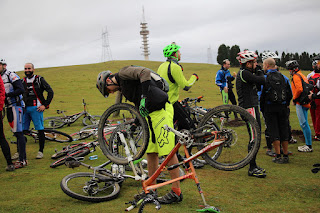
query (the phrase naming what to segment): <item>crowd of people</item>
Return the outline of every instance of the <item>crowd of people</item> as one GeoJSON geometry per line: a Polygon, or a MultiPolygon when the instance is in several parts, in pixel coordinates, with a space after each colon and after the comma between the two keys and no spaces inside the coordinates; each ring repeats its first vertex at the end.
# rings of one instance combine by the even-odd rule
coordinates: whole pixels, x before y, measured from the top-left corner
{"type": "MultiPolygon", "coordinates": [[[[256,119],[261,131],[260,111],[266,125],[265,133],[267,144],[267,154],[274,157],[272,161],[280,164],[289,163],[289,155],[288,144],[297,142],[292,138],[289,119],[291,99],[296,107],[297,116],[305,138],[305,145],[297,147],[299,152],[313,152],[310,126],[308,122],[308,112],[310,108],[315,135],[313,139],[320,140],[320,57],[315,57],[313,64],[314,71],[306,77],[300,72],[298,61],[290,60],[285,64],[292,77],[290,81],[285,75],[281,74],[277,66],[278,56],[272,52],[263,53],[263,62],[262,67],[257,64],[257,53],[247,50],[239,53],[237,58],[240,63],[240,69],[238,73],[229,73],[230,61],[226,58],[215,76],[215,82],[221,91],[223,104],[228,104],[230,100],[233,105],[238,105],[246,110],[256,119]],[[233,91],[233,80],[236,82],[237,101],[233,91]],[[304,91],[312,83],[312,91],[304,91]]],[[[151,135],[147,150],[148,170],[149,174],[153,174],[157,169],[159,162],[159,156],[169,155],[175,144],[174,133],[162,134],[164,124],[172,128],[174,122],[178,122],[178,130],[185,129],[189,130],[195,128],[195,124],[179,101],[179,89],[187,91],[200,79],[196,73],[192,74],[188,80],[184,77],[183,68],[179,62],[181,58],[180,46],[173,42],[163,49],[163,55],[167,60],[158,67],[157,74],[168,83],[169,90],[159,89],[152,76],[154,72],[147,68],[133,65],[124,67],[114,74],[110,70],[99,73],[96,85],[98,89],[104,97],[108,97],[110,93],[121,91],[122,95],[139,109],[141,115],[146,118],[150,129],[151,135]]],[[[44,141],[43,112],[50,106],[54,93],[50,86],[43,77],[34,74],[34,64],[26,63],[24,69],[25,77],[21,80],[17,74],[6,69],[6,62],[2,59],[0,63],[0,111],[4,104],[7,110],[7,117],[13,133],[17,139],[17,152],[11,157],[10,147],[3,132],[3,121],[0,122],[0,140],[2,151],[7,162],[6,170],[10,171],[27,166],[26,141],[22,131],[28,131],[31,120],[39,134],[39,152],[35,158],[39,159],[43,158],[44,141]],[[45,90],[48,97],[43,96],[45,90]],[[14,159],[18,159],[15,163],[11,162],[14,159]]],[[[172,183],[172,191],[159,198],[159,203],[166,204],[182,201],[183,198],[179,181],[172,183]]],[[[262,178],[266,177],[266,170],[258,166],[255,155],[250,162],[248,176],[262,178]]],[[[179,177],[179,172],[178,168],[170,170],[171,179],[179,177]]],[[[173,156],[168,165],[177,164],[182,156],[173,156]]],[[[242,118],[234,114],[236,120],[242,118]]]]}
{"type": "Polygon", "coordinates": [[[4,106],[6,107],[7,119],[13,133],[17,140],[17,151],[12,157],[11,154],[10,147],[4,133],[2,116],[1,115],[0,130],[0,143],[2,151],[7,162],[6,171],[13,171],[16,169],[26,167],[28,164],[26,152],[26,138],[23,134],[29,130],[30,122],[32,121],[36,130],[38,130],[39,144],[39,151],[35,159],[39,159],[43,158],[43,152],[45,141],[43,118],[43,113],[45,109],[49,108],[54,93],[49,84],[45,80],[44,78],[38,75],[34,75],[34,65],[31,63],[25,63],[24,70],[25,76],[22,80],[16,73],[6,69],[7,65],[6,60],[2,59],[0,61],[0,71],[1,75],[0,82],[0,111],[2,111],[4,106]],[[44,90],[48,93],[46,99],[44,96],[44,90]],[[17,161],[13,163],[12,159],[17,161]]]}
{"type": "MultiPolygon", "coordinates": [[[[262,55],[263,67],[257,64],[258,55],[252,51],[245,50],[239,53],[237,58],[240,64],[240,70],[236,77],[236,89],[238,96],[238,104],[245,109],[255,117],[261,129],[260,112],[262,113],[266,126],[265,130],[266,144],[267,149],[266,154],[274,157],[272,161],[280,164],[289,163],[289,155],[293,153],[288,150],[288,144],[298,142],[292,136],[291,128],[289,120],[291,99],[295,105],[297,115],[305,140],[305,145],[297,147],[299,152],[313,152],[311,130],[308,121],[308,110],[310,109],[313,125],[315,133],[314,140],[319,140],[320,132],[320,102],[319,98],[320,92],[320,59],[319,55],[314,58],[312,64],[313,70],[306,78],[301,72],[297,60],[290,60],[286,62],[286,69],[290,71],[291,80],[284,75],[280,73],[277,63],[280,58],[275,52],[264,52],[262,55]]],[[[225,59],[220,70],[216,73],[215,83],[220,89],[222,96],[223,104],[229,104],[228,95],[232,94],[234,75],[232,77],[229,70],[230,65],[229,59],[225,59]]],[[[249,171],[249,176],[264,177],[263,172],[258,170],[255,164],[252,162],[249,166],[256,169],[249,171]]],[[[231,95],[230,102],[236,106],[235,98],[231,95]]]]}

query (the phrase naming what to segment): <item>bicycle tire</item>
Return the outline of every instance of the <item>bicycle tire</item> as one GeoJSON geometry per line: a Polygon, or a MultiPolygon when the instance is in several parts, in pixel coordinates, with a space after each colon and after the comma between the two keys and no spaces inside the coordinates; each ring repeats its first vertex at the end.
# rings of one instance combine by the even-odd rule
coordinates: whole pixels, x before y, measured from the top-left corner
{"type": "Polygon", "coordinates": [[[148,125],[145,119],[140,114],[138,110],[133,106],[129,104],[123,103],[119,103],[121,104],[116,104],[108,108],[103,114],[100,120],[98,131],[98,138],[101,149],[105,156],[109,158],[114,163],[123,165],[128,164],[128,159],[125,153],[124,147],[120,140],[115,140],[116,136],[118,132],[125,132],[126,137],[130,137],[131,141],[134,141],[134,145],[137,151],[130,150],[133,160],[140,159],[144,154],[147,148],[149,140],[149,130],[148,125]],[[135,122],[135,126],[128,122],[135,122]],[[135,130],[134,130],[130,128],[135,127],[135,130]]]}
{"type": "MultiPolygon", "coordinates": [[[[225,131],[227,132],[227,140],[223,142],[220,146],[222,150],[218,158],[212,160],[212,153],[208,152],[204,153],[202,156],[209,165],[215,168],[226,171],[231,171],[236,170],[242,168],[248,164],[251,160],[257,153],[259,149],[261,137],[260,132],[259,126],[255,118],[249,113],[244,109],[238,106],[234,105],[223,105],[214,108],[207,113],[202,119],[198,127],[203,127],[202,131],[211,131],[210,126],[213,122],[220,125],[220,132],[225,131]],[[235,112],[239,114],[242,120],[234,120],[237,122],[233,122],[228,118],[228,114],[235,112]],[[238,141],[238,136],[241,137],[238,141]]],[[[198,146],[199,151],[206,146],[205,144],[198,146]]],[[[200,139],[196,142],[204,143],[203,139],[200,139]]]]}
{"type": "Polygon", "coordinates": [[[53,129],[44,129],[45,137],[47,140],[54,141],[62,143],[67,142],[72,142],[73,140],[71,136],[63,132],[53,129]]]}
{"type": "Polygon", "coordinates": [[[64,126],[66,124],[62,118],[63,117],[48,117],[44,118],[44,128],[49,129],[55,129],[60,128],[64,126]]]}
{"type": "Polygon", "coordinates": [[[101,118],[101,116],[97,115],[92,115],[88,116],[85,116],[82,121],[83,125],[85,126],[94,125],[98,125],[101,118]]]}
{"type": "Polygon", "coordinates": [[[71,153],[78,149],[84,145],[86,144],[84,143],[78,143],[80,144],[69,145],[62,148],[62,150],[57,152],[51,156],[51,159],[57,159],[68,154],[69,153],[71,153]]]}
{"type": "Polygon", "coordinates": [[[154,209],[159,210],[161,207],[159,201],[156,199],[151,199],[153,200],[146,198],[145,198],[142,203],[141,203],[139,208],[138,213],[143,213],[143,211],[147,212],[151,211],[152,208],[154,211],[154,209]],[[158,208],[154,207],[156,206],[160,206],[158,208]],[[148,207],[147,209],[145,208],[148,207]]]}
{"type": "Polygon", "coordinates": [[[118,197],[120,190],[120,185],[116,182],[110,178],[109,180],[104,175],[96,174],[95,176],[97,180],[92,180],[94,173],[81,172],[77,173],[69,174],[61,180],[60,186],[63,192],[72,198],[84,201],[95,202],[100,202],[112,200],[118,197]],[[89,186],[95,187],[96,185],[98,188],[100,183],[103,186],[104,183],[105,190],[99,191],[100,190],[94,191],[96,189],[89,186]],[[94,197],[100,193],[105,192],[105,194],[100,197],[94,197]],[[83,179],[88,180],[84,184],[83,179]],[[73,182],[75,182],[75,186],[72,185],[73,182]],[[87,190],[87,194],[86,191],[84,191],[87,190]],[[92,193],[92,195],[89,194],[92,193]]]}
{"type": "Polygon", "coordinates": [[[86,147],[82,148],[84,149],[80,149],[71,153],[64,157],[59,159],[53,163],[51,164],[50,165],[51,168],[55,168],[64,164],[65,164],[65,162],[68,158],[73,157],[83,157],[89,154],[90,152],[90,148],[86,147]]]}
{"type": "Polygon", "coordinates": [[[72,137],[73,141],[83,140],[88,138],[94,134],[93,132],[84,132],[81,131],[74,133],[70,135],[72,137]]]}

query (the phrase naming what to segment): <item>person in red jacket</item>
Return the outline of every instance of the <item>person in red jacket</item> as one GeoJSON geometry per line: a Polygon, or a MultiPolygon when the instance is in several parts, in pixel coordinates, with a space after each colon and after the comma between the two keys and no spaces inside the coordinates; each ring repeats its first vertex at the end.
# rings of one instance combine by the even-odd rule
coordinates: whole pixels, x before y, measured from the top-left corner
{"type": "MultiPolygon", "coordinates": [[[[316,98],[318,99],[313,99],[312,98],[310,111],[313,125],[315,133],[315,135],[314,139],[320,141],[320,99],[316,98]]],[[[312,74],[307,76],[309,76],[308,80],[310,85],[311,84],[314,85],[314,88],[312,92],[315,94],[317,94],[320,90],[316,85],[320,78],[320,62],[319,60],[315,60],[313,63],[313,67],[314,69],[312,74]]]]}
{"type": "MultiPolygon", "coordinates": [[[[6,172],[7,171],[12,171],[16,168],[15,167],[12,162],[11,157],[10,147],[5,137],[3,129],[3,118],[2,113],[4,105],[5,99],[5,89],[4,84],[2,78],[0,78],[0,119],[0,145],[4,156],[7,162],[6,172]]],[[[0,70],[4,70],[2,69],[4,68],[2,62],[4,60],[0,60],[0,70]]]]}

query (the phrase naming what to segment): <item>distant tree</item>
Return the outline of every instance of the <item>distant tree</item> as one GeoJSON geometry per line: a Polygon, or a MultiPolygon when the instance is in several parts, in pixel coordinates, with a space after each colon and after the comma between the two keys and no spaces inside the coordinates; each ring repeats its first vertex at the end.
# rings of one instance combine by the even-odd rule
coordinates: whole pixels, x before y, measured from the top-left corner
{"type": "Polygon", "coordinates": [[[240,51],[240,47],[237,45],[235,45],[231,47],[229,55],[229,58],[231,66],[239,66],[239,63],[237,59],[236,60],[237,55],[240,51]]]}
{"type": "Polygon", "coordinates": [[[262,63],[262,54],[259,55],[259,53],[257,49],[256,51],[255,51],[258,56],[257,61],[258,63],[262,63]]]}
{"type": "Polygon", "coordinates": [[[296,52],[293,56],[293,59],[298,61],[299,64],[300,58],[299,53],[296,52]]]}
{"type": "Polygon", "coordinates": [[[285,52],[282,52],[280,62],[280,66],[285,68],[286,59],[285,56],[286,56],[285,52]]]}
{"type": "Polygon", "coordinates": [[[230,46],[226,46],[227,50],[227,59],[231,58],[230,57],[230,46]]]}
{"type": "Polygon", "coordinates": [[[303,52],[300,56],[300,68],[303,70],[312,70],[312,61],[308,53],[307,52],[303,52]]]}
{"type": "Polygon", "coordinates": [[[218,49],[217,60],[217,61],[221,66],[222,64],[224,59],[227,59],[229,55],[228,54],[229,51],[226,45],[225,44],[221,44],[218,49]]]}

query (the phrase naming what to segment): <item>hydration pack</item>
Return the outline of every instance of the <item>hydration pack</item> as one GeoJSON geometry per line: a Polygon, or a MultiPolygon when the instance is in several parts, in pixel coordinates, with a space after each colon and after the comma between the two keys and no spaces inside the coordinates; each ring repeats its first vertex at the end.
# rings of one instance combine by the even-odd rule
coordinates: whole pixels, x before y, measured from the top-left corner
{"type": "Polygon", "coordinates": [[[286,87],[286,83],[285,79],[281,73],[277,71],[278,72],[271,72],[267,73],[265,88],[266,88],[266,101],[270,103],[270,102],[274,104],[282,104],[286,101],[287,97],[286,87]]]}

